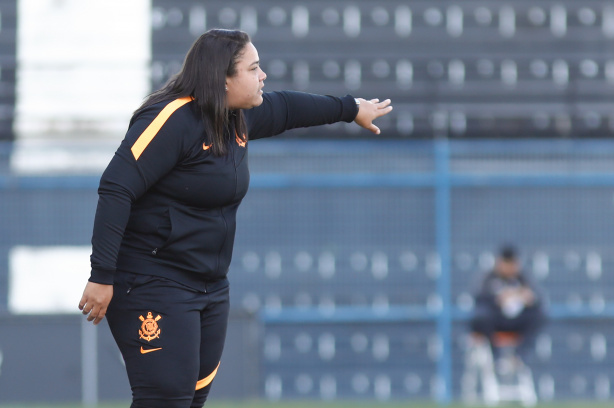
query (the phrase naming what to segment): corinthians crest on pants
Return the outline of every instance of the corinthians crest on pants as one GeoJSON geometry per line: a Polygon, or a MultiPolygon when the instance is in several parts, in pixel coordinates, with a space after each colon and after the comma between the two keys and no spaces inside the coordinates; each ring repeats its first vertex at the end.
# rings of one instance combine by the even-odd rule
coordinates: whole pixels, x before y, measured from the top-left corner
{"type": "Polygon", "coordinates": [[[161,315],[157,315],[154,319],[152,312],[148,312],[146,318],[139,316],[139,318],[142,322],[141,327],[139,331],[140,337],[148,342],[159,337],[161,330],[157,322],[161,319],[161,315]]]}

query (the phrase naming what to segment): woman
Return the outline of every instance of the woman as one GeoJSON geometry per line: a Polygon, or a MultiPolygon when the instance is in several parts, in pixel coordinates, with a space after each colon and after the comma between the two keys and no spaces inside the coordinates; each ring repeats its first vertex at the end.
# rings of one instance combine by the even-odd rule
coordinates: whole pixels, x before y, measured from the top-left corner
{"type": "Polygon", "coordinates": [[[247,191],[249,180],[247,157],[248,140],[273,136],[289,129],[345,121],[357,124],[378,134],[379,130],[371,121],[391,111],[390,101],[355,99],[350,95],[340,98],[295,92],[275,92],[263,94],[265,74],[260,67],[258,54],[248,35],[240,31],[209,30],[196,40],[187,54],[182,69],[161,89],[151,94],[134,114],[125,138],[101,178],[92,242],[91,274],[78,307],[97,325],[106,314],[113,335],[122,353],[133,393],[132,407],[201,407],[205,401],[219,365],[226,332],[229,304],[227,273],[232,253],[237,208],[247,191]]]}

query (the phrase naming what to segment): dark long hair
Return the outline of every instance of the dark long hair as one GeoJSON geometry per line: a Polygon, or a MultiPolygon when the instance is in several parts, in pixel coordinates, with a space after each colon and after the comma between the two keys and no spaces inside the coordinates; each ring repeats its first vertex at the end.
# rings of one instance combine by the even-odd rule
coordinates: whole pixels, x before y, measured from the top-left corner
{"type": "Polygon", "coordinates": [[[211,29],[199,37],[192,45],[186,56],[181,69],[178,73],[172,76],[162,88],[150,94],[137,111],[154,104],[164,101],[191,96],[201,112],[206,132],[210,137],[213,153],[219,156],[227,154],[228,142],[235,139],[235,135],[231,135],[229,140],[225,135],[225,131],[232,122],[239,137],[247,139],[247,133],[244,116],[241,109],[231,113],[228,107],[225,86],[226,77],[233,77],[236,73],[236,64],[246,45],[251,42],[249,35],[244,32],[237,30],[211,29]]]}

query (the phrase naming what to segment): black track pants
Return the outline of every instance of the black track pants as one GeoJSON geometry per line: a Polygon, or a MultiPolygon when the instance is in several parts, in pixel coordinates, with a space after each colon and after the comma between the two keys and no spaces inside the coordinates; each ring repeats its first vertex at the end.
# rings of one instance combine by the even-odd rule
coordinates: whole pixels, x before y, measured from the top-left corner
{"type": "Polygon", "coordinates": [[[518,333],[522,338],[517,351],[522,357],[527,357],[532,346],[533,346],[538,333],[544,324],[545,318],[540,308],[534,307],[525,309],[521,314],[514,318],[506,318],[498,308],[494,308],[478,307],[470,323],[472,331],[482,334],[489,338],[497,331],[502,331],[518,333]]]}
{"type": "Polygon", "coordinates": [[[133,396],[132,408],[176,408],[203,407],[220,362],[226,334],[229,306],[229,290],[227,280],[211,285],[206,294],[167,279],[146,275],[118,272],[114,286],[114,294],[107,313],[107,319],[113,336],[119,347],[125,362],[133,396]]]}

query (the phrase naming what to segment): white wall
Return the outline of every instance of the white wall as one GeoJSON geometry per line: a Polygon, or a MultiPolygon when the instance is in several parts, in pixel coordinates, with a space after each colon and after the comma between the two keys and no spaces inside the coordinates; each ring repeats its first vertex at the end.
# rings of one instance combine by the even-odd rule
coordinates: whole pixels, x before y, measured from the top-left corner
{"type": "Polygon", "coordinates": [[[150,43],[150,0],[18,0],[17,79],[17,103],[14,129],[18,140],[31,139],[61,139],[72,138],[85,139],[123,136],[132,111],[136,108],[149,91],[150,83],[149,63],[151,58],[150,43]]]}
{"type": "Polygon", "coordinates": [[[40,314],[79,313],[78,306],[84,288],[90,273],[89,256],[91,252],[91,246],[59,246],[41,247],[18,246],[11,248],[9,254],[9,272],[8,305],[9,311],[14,314],[40,314]]]}

